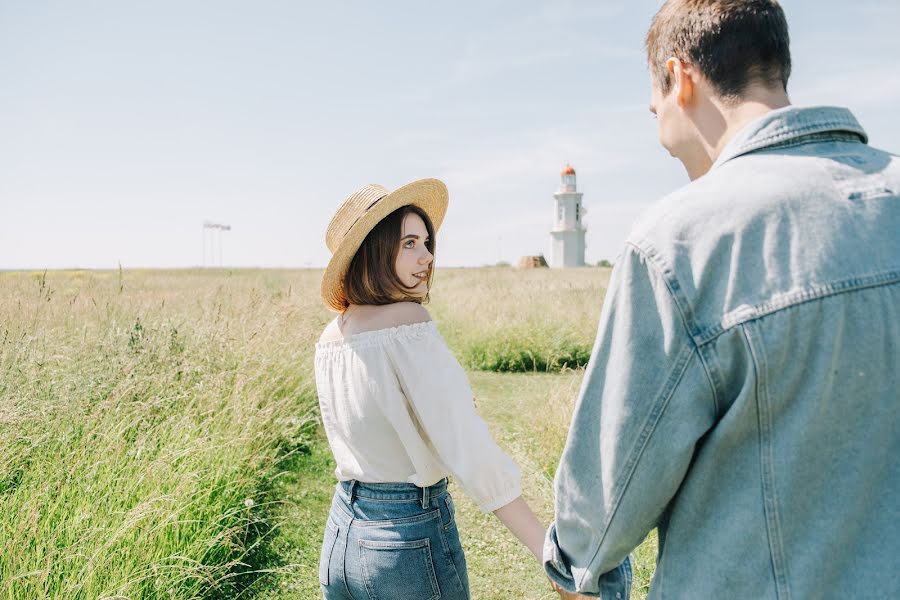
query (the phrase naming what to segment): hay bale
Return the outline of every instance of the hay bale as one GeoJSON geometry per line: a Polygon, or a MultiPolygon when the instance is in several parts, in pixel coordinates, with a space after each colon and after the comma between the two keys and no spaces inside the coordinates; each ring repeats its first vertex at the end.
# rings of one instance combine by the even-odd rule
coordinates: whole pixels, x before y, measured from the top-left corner
{"type": "Polygon", "coordinates": [[[543,255],[538,255],[534,256],[524,256],[519,259],[518,266],[520,268],[547,268],[548,264],[543,255]]]}

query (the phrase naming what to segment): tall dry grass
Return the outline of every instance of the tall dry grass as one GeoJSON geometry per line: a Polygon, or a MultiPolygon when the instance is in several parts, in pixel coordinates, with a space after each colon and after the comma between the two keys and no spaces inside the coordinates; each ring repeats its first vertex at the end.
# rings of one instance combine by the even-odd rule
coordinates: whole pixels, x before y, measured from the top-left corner
{"type": "MultiPolygon", "coordinates": [[[[255,570],[266,563],[267,538],[277,533],[272,484],[315,431],[317,415],[312,366],[313,344],[331,316],[317,298],[321,271],[187,270],[106,272],[0,273],[0,598],[195,598],[234,595],[253,579],[255,570]]],[[[565,368],[565,345],[591,346],[608,271],[599,269],[565,271],[494,269],[439,270],[430,310],[451,347],[469,367],[492,368],[516,353],[543,357],[545,369],[565,368]]],[[[559,439],[566,407],[560,406],[553,423],[547,439],[559,439]]],[[[548,470],[559,455],[548,448],[548,470]]],[[[513,368],[541,368],[538,361],[513,368]]]]}
{"type": "Polygon", "coordinates": [[[430,309],[441,326],[442,333],[466,367],[477,370],[521,372],[526,371],[555,371],[580,367],[587,363],[597,327],[601,303],[609,280],[610,269],[590,268],[563,270],[537,269],[518,269],[498,267],[473,270],[455,269],[439,271],[430,309]],[[477,273],[477,284],[473,285],[473,273],[477,273]]]}
{"type": "Polygon", "coordinates": [[[129,597],[190,598],[224,594],[241,587],[240,573],[253,569],[255,545],[268,533],[266,492],[282,461],[301,445],[315,418],[309,349],[328,316],[310,291],[317,287],[318,273],[229,273],[220,270],[168,273],[138,272],[0,273],[0,596],[11,599],[129,597]]]}

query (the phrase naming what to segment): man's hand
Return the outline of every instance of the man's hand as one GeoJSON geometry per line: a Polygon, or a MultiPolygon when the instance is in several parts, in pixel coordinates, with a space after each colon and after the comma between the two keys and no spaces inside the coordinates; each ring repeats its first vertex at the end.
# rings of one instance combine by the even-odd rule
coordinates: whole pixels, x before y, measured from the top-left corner
{"type": "Polygon", "coordinates": [[[586,598],[586,597],[574,592],[569,592],[564,589],[553,581],[550,582],[553,588],[558,594],[562,600],[580,600],[586,598]]]}

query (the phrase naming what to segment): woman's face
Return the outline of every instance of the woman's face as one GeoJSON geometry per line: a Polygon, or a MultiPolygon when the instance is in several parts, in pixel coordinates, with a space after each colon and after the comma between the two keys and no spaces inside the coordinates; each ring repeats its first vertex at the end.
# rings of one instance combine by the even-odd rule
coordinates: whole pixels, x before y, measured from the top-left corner
{"type": "Polygon", "coordinates": [[[426,225],[420,216],[414,213],[409,213],[404,216],[401,227],[400,247],[395,264],[395,270],[402,283],[408,286],[416,286],[408,291],[415,295],[425,296],[428,291],[427,283],[433,257],[425,244],[429,241],[426,225]]]}

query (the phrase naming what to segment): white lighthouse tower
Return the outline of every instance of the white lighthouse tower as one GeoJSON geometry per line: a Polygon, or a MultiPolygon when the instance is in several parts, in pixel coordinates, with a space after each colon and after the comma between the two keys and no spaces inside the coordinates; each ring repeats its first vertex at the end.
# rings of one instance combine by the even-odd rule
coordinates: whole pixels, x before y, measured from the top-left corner
{"type": "Polygon", "coordinates": [[[568,163],[561,173],[561,183],[558,191],[554,194],[555,202],[555,215],[554,226],[551,232],[551,239],[550,266],[554,268],[585,266],[585,229],[582,222],[582,218],[586,211],[582,205],[582,194],[576,191],[576,172],[568,163]]]}

